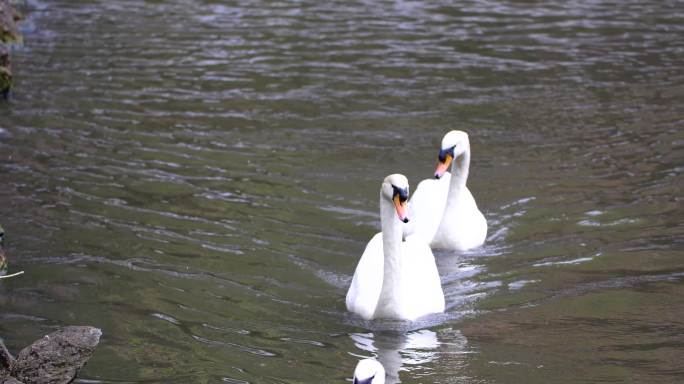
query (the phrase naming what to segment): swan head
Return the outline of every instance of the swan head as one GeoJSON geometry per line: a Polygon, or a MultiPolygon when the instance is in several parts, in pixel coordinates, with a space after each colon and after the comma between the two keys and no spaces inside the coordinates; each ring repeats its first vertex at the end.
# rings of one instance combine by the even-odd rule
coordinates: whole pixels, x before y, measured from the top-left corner
{"type": "Polygon", "coordinates": [[[452,130],[443,137],[440,150],[438,157],[438,163],[435,172],[435,178],[438,179],[442,177],[454,159],[462,154],[468,149],[469,143],[468,135],[465,131],[452,130]]]}
{"type": "Polygon", "coordinates": [[[385,371],[383,365],[379,362],[373,359],[365,359],[358,362],[354,373],[353,384],[385,384],[385,371]]]}
{"type": "Polygon", "coordinates": [[[383,182],[381,189],[381,196],[391,201],[394,205],[400,220],[406,224],[409,220],[407,213],[407,202],[409,194],[409,186],[407,178],[403,175],[399,174],[393,174],[386,177],[383,182]]]}

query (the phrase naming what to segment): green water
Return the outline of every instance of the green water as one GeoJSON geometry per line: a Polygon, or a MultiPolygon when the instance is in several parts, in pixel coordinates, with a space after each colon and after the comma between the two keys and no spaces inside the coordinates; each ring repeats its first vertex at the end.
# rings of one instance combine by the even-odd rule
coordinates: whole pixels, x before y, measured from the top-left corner
{"type": "Polygon", "coordinates": [[[14,48],[15,91],[9,101],[0,103],[0,222],[5,228],[10,271],[25,270],[23,276],[0,282],[0,334],[13,352],[62,325],[89,324],[104,329],[100,347],[79,377],[82,383],[331,383],[348,381],[359,357],[375,356],[386,364],[390,382],[417,383],[679,383],[684,381],[684,198],[684,6],[679,1],[567,2],[468,1],[463,3],[394,1],[364,2],[64,1],[27,1],[23,46],[14,48]],[[413,186],[433,173],[440,137],[451,128],[469,131],[473,151],[469,185],[489,223],[489,237],[484,247],[465,253],[436,253],[449,310],[415,323],[361,321],[345,311],[344,296],[362,249],[379,227],[377,193],[384,175],[403,172],[413,186]]]}

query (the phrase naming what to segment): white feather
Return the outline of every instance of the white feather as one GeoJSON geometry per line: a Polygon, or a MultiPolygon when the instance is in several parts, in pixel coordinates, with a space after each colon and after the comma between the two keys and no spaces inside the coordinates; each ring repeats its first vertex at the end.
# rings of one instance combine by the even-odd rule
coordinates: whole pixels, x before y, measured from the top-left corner
{"type": "Polygon", "coordinates": [[[479,210],[472,194],[466,185],[469,173],[470,157],[470,146],[467,133],[460,131],[451,131],[445,135],[442,141],[442,150],[454,149],[454,159],[451,165],[451,173],[447,172],[439,179],[426,179],[420,183],[409,203],[409,211],[413,216],[413,221],[404,226],[404,234],[405,238],[419,237],[427,240],[432,248],[462,251],[483,245],[487,232],[487,225],[485,217],[479,210]]]}
{"type": "Polygon", "coordinates": [[[372,378],[371,384],[385,384],[385,376],[386,374],[383,365],[379,362],[373,359],[365,359],[358,362],[354,374],[354,382],[367,380],[370,378],[372,378]]]}
{"type": "Polygon", "coordinates": [[[444,297],[439,276],[433,255],[427,243],[419,237],[411,238],[402,241],[402,224],[396,212],[391,197],[384,192],[393,185],[401,188],[408,187],[408,183],[403,175],[392,175],[386,178],[381,189],[380,205],[382,227],[383,231],[375,235],[368,244],[358,264],[346,297],[346,305],[348,310],[368,320],[378,318],[413,320],[428,314],[443,312],[445,307],[444,297]]]}

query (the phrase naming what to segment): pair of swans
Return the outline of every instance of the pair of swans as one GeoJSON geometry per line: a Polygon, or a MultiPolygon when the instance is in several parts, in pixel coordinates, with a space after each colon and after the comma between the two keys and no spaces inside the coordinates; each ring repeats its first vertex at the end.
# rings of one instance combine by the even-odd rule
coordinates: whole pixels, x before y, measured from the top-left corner
{"type": "Polygon", "coordinates": [[[384,178],[380,193],[380,210],[382,230],[370,240],[358,264],[346,297],[346,305],[348,310],[368,320],[378,318],[413,320],[431,313],[444,312],[445,302],[440,280],[431,247],[452,250],[464,250],[481,245],[484,241],[487,230],[486,220],[478,208],[472,195],[466,186],[470,161],[470,147],[467,133],[460,131],[450,131],[443,138],[434,180],[422,180],[407,208],[409,182],[404,175],[394,174],[384,178]],[[446,171],[451,164],[451,175],[446,171]]]}

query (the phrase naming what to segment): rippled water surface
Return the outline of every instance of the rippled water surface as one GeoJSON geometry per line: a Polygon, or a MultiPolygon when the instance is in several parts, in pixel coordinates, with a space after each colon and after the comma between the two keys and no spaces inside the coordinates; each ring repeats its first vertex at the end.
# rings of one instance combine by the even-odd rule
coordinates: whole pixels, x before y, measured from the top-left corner
{"type": "Polygon", "coordinates": [[[684,114],[684,5],[678,1],[470,1],[461,3],[396,1],[361,2],[143,1],[28,1],[23,29],[25,44],[13,50],[16,84],[11,100],[0,102],[0,222],[6,228],[11,271],[26,270],[24,276],[0,282],[0,333],[13,351],[61,325],[90,324],[104,329],[101,346],[81,375],[82,382],[209,383],[331,383],[348,381],[359,356],[376,356],[386,364],[391,382],[414,383],[676,383],[684,381],[684,229],[683,224],[684,114]],[[432,174],[441,135],[452,128],[469,131],[473,155],[469,185],[490,225],[486,246],[463,254],[436,253],[449,310],[416,323],[364,322],[345,312],[344,295],[365,243],[379,229],[378,188],[384,175],[402,171],[414,185],[432,174]]]}

